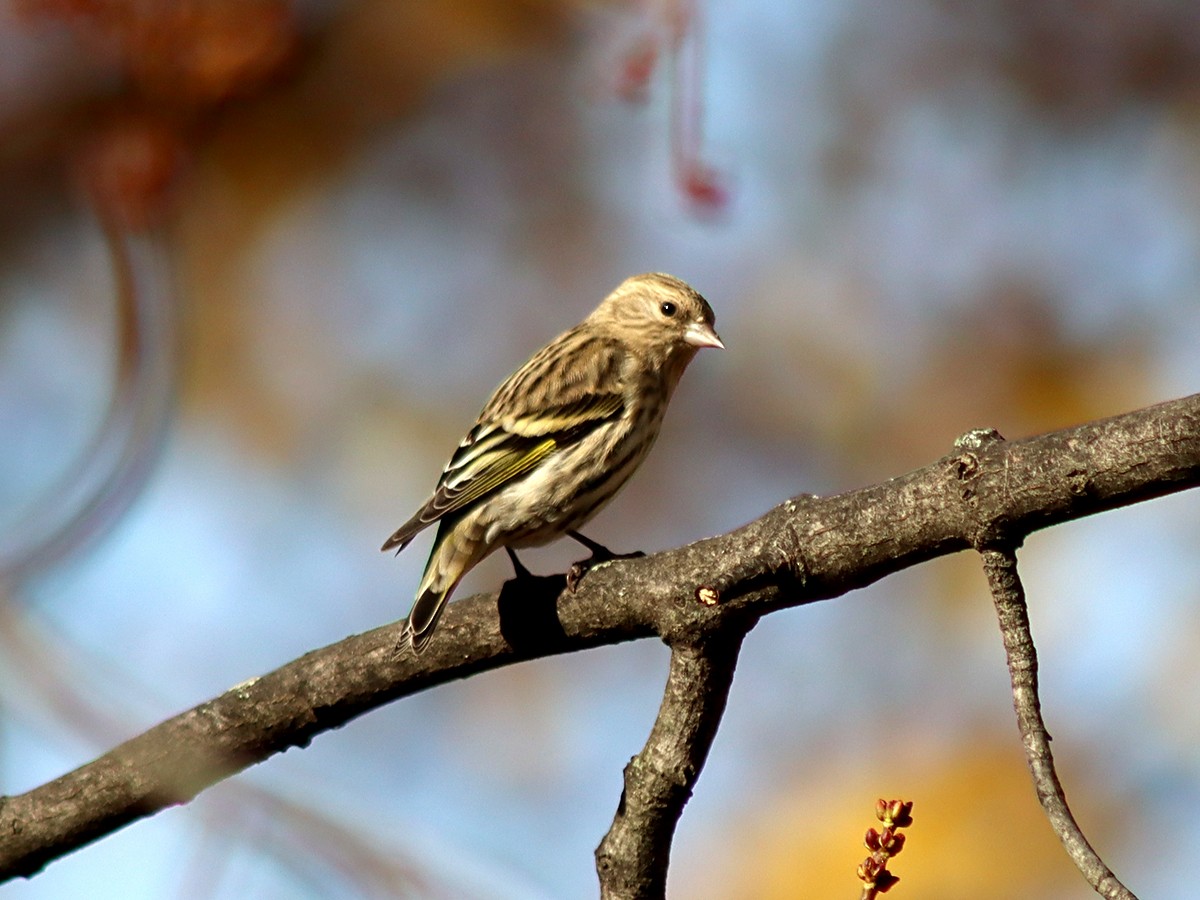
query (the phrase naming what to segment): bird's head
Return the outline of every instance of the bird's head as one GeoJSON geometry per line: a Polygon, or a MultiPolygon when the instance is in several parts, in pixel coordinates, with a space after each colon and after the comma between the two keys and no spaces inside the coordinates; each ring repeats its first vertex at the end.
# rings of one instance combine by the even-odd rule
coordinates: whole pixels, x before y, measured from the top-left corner
{"type": "Polygon", "coordinates": [[[679,358],[689,361],[697,349],[706,347],[725,348],[714,328],[715,315],[705,298],[684,281],[665,273],[647,273],[628,278],[603,301],[591,318],[632,347],[644,349],[652,356],[662,358],[664,362],[679,358]]]}

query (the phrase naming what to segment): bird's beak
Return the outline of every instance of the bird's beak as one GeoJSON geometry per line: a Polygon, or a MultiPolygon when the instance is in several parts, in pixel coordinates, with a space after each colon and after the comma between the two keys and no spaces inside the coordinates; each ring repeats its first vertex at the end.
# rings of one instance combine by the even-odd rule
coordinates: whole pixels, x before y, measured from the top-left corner
{"type": "Polygon", "coordinates": [[[684,334],[684,341],[688,344],[698,348],[703,348],[707,347],[725,349],[725,345],[717,334],[712,326],[706,323],[701,322],[690,324],[684,334]]]}

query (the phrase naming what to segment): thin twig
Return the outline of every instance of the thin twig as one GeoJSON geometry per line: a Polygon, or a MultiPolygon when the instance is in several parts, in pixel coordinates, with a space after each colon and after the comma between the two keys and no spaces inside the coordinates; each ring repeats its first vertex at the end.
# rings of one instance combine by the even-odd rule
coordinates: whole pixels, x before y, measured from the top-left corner
{"type": "Polygon", "coordinates": [[[176,389],[176,303],[162,238],[154,233],[135,233],[110,220],[100,221],[112,263],[115,298],[117,346],[112,394],[102,423],[74,465],[38,504],[30,515],[0,535],[0,579],[9,591],[66,557],[77,554],[119,520],[147,482],[165,439],[176,389]]]}
{"type": "Polygon", "coordinates": [[[857,874],[861,883],[860,900],[877,900],[880,895],[886,893],[899,882],[899,878],[887,869],[888,862],[902,851],[907,841],[906,835],[900,830],[911,826],[913,802],[899,799],[891,800],[881,798],[876,801],[876,817],[883,825],[882,829],[868,828],[863,842],[870,855],[857,867],[857,874]]]}
{"type": "Polygon", "coordinates": [[[1038,686],[1036,650],[1031,635],[1024,590],[1019,576],[1015,551],[1010,547],[991,547],[981,549],[984,568],[997,612],[1011,678],[1014,707],[1028,763],[1038,798],[1052,826],[1072,860],[1096,892],[1109,900],[1137,900],[1136,896],[1121,883],[1088,842],[1072,815],[1056,772],[1047,731],[1041,714],[1038,686]]]}

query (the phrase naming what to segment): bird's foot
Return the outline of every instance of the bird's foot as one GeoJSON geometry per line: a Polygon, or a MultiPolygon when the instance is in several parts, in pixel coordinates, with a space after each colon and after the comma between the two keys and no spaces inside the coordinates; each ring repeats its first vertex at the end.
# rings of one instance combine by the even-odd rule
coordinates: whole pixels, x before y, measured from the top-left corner
{"type": "Polygon", "coordinates": [[[533,575],[521,562],[514,551],[511,547],[505,546],[504,548],[509,557],[514,569],[515,579],[517,582],[539,577],[533,575]]]}
{"type": "Polygon", "coordinates": [[[566,573],[566,585],[569,592],[574,593],[579,583],[588,571],[602,564],[615,560],[638,558],[647,555],[642,551],[635,551],[628,553],[617,553],[577,532],[568,531],[567,535],[583,545],[591,551],[591,555],[586,559],[573,563],[566,573]]]}
{"type": "Polygon", "coordinates": [[[557,601],[562,592],[565,578],[561,575],[539,576],[531,573],[519,560],[511,548],[505,547],[514,567],[515,577],[503,584],[497,600],[501,634],[514,648],[554,646],[565,639],[565,633],[557,615],[557,601]]]}

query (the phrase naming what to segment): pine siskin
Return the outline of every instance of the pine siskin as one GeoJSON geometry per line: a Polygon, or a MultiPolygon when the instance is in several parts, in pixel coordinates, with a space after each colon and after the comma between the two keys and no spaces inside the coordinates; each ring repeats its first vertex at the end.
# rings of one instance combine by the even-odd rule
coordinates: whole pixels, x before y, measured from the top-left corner
{"type": "Polygon", "coordinates": [[[430,639],[448,597],[467,572],[498,547],[507,548],[519,576],[524,572],[512,548],[541,545],[568,534],[595,551],[604,549],[574,532],[604,507],[645,458],[656,438],[668,403],[682,373],[700,347],[725,347],[713,328],[715,317],[706,299],[684,282],[667,274],[651,273],[631,277],[615,289],[585,320],[544,347],[499,386],[445,468],[431,499],[384,543],[382,550],[403,549],[422,530],[437,521],[439,529],[405,629],[414,651],[420,651],[430,639]]]}

